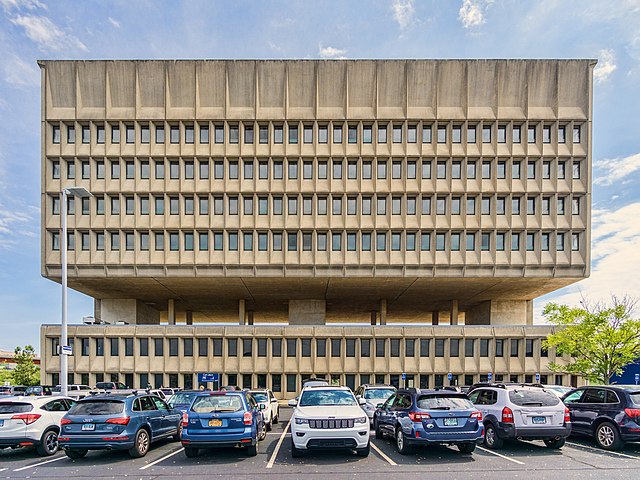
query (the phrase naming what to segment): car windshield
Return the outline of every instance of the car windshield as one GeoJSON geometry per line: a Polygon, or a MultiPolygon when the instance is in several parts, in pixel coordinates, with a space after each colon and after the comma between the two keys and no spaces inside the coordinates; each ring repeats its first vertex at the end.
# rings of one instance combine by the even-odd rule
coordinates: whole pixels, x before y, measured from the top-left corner
{"type": "Polygon", "coordinates": [[[196,398],[191,409],[193,412],[200,413],[227,412],[235,412],[243,410],[243,403],[241,397],[236,394],[234,395],[223,395],[201,396],[196,398]]]}
{"type": "Polygon", "coordinates": [[[268,402],[268,397],[266,393],[260,392],[252,392],[252,394],[257,402],[268,402]]]}
{"type": "Polygon", "coordinates": [[[473,409],[475,408],[472,402],[465,397],[458,395],[424,395],[417,398],[417,407],[421,409],[442,410],[473,409]]]}
{"type": "Polygon", "coordinates": [[[191,392],[187,393],[183,391],[172,396],[170,402],[171,405],[183,405],[190,404],[194,397],[198,394],[195,392],[191,392]]]}
{"type": "Polygon", "coordinates": [[[355,398],[351,392],[346,390],[307,390],[302,393],[299,404],[300,407],[309,406],[326,406],[337,405],[352,406],[357,405],[355,398]]]}
{"type": "Polygon", "coordinates": [[[534,390],[520,389],[517,389],[509,391],[509,398],[512,403],[519,406],[536,406],[545,407],[558,405],[560,403],[560,399],[555,395],[550,392],[545,391],[541,389],[534,390]]]}
{"type": "Polygon", "coordinates": [[[124,410],[124,402],[113,400],[87,400],[76,403],[69,411],[69,415],[109,415],[122,413],[124,410]]]}
{"type": "Polygon", "coordinates": [[[32,405],[27,403],[9,402],[2,402],[0,405],[0,414],[4,414],[25,413],[30,411],[34,408],[32,405]]]}
{"type": "Polygon", "coordinates": [[[364,398],[368,400],[374,399],[376,400],[380,400],[383,402],[387,400],[394,392],[394,390],[389,388],[377,388],[375,389],[366,389],[364,393],[364,398]]]}

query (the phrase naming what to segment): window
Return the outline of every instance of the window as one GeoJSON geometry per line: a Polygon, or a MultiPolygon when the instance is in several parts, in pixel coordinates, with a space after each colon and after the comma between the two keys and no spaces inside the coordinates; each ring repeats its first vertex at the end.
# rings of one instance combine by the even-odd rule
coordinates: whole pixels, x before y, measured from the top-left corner
{"type": "Polygon", "coordinates": [[[170,232],[169,235],[170,250],[173,251],[178,251],[179,249],[179,237],[178,232],[170,232]]]}
{"type": "Polygon", "coordinates": [[[526,235],[526,250],[529,251],[533,251],[535,247],[535,233],[529,232],[526,235]]]}
{"type": "Polygon", "coordinates": [[[542,206],[541,210],[543,215],[549,215],[550,213],[550,204],[551,198],[549,197],[543,197],[542,200],[542,206]]]}
{"type": "Polygon", "coordinates": [[[451,202],[451,213],[454,215],[460,215],[461,202],[461,198],[459,197],[452,197],[451,202]]]}
{"type": "Polygon", "coordinates": [[[488,233],[482,233],[481,236],[481,250],[484,251],[488,251],[490,248],[490,234],[488,233]]]}
{"type": "Polygon", "coordinates": [[[169,162],[170,168],[170,179],[179,179],[179,162],[177,161],[171,161],[169,162]]]}
{"type": "Polygon", "coordinates": [[[254,129],[253,125],[244,124],[244,143],[247,144],[253,144],[254,142],[254,129]]]}
{"type": "Polygon", "coordinates": [[[481,202],[481,214],[484,215],[488,215],[491,213],[490,206],[491,202],[491,198],[489,197],[482,197],[481,202]]]}
{"type": "Polygon", "coordinates": [[[432,126],[429,124],[423,124],[422,129],[422,143],[432,143],[432,126]]]}
{"type": "Polygon", "coordinates": [[[156,232],[155,235],[155,250],[158,251],[163,251],[164,249],[164,233],[160,232],[156,232]]]}
{"type": "Polygon", "coordinates": [[[74,144],[75,142],[75,127],[72,125],[67,125],[67,143],[70,144],[74,144]]]}
{"type": "Polygon", "coordinates": [[[335,196],[332,200],[332,214],[335,215],[341,215],[342,213],[342,198],[340,197],[335,198],[335,196]]]}
{"type": "Polygon", "coordinates": [[[474,161],[467,161],[467,179],[475,179],[477,174],[476,171],[476,162],[474,161]]]}
{"type": "Polygon", "coordinates": [[[239,125],[237,124],[230,124],[228,128],[229,128],[229,143],[232,144],[238,144],[239,142],[239,125]]]}
{"type": "Polygon", "coordinates": [[[498,143],[506,143],[506,129],[507,131],[506,125],[499,125],[498,127],[497,140],[498,143]]]}
{"type": "Polygon", "coordinates": [[[238,233],[236,232],[228,232],[228,249],[231,251],[237,251],[238,249],[238,233]]]}
{"type": "Polygon", "coordinates": [[[445,339],[441,338],[436,338],[435,341],[435,356],[438,357],[444,357],[445,343],[445,339]]]}
{"type": "Polygon", "coordinates": [[[401,207],[402,197],[393,197],[392,200],[392,214],[395,215],[400,215],[401,213],[401,207]]]}
{"type": "Polygon", "coordinates": [[[399,161],[393,161],[392,164],[392,179],[400,179],[402,176],[402,163],[399,161]]]}
{"type": "Polygon", "coordinates": [[[407,215],[416,215],[416,207],[417,201],[416,197],[407,197],[407,215]]]}
{"type": "Polygon", "coordinates": [[[514,125],[512,129],[512,143],[518,144],[521,143],[521,126],[517,125],[514,125]]]}
{"type": "Polygon", "coordinates": [[[506,162],[504,161],[498,161],[497,166],[497,175],[496,175],[498,179],[505,179],[506,177],[506,162]]]}
{"type": "Polygon", "coordinates": [[[377,179],[386,179],[387,173],[387,162],[385,161],[378,161],[377,166],[377,179]]]}
{"type": "Polygon", "coordinates": [[[557,174],[557,178],[560,179],[565,179],[566,177],[566,164],[563,160],[558,162],[557,174]]]}
{"type": "Polygon", "coordinates": [[[476,142],[476,125],[468,125],[467,130],[467,143],[470,144],[475,144],[476,142]]]}
{"type": "Polygon", "coordinates": [[[357,143],[357,135],[358,131],[357,130],[357,125],[349,125],[348,128],[348,142],[349,144],[353,144],[357,143]]]}
{"type": "Polygon", "coordinates": [[[492,131],[491,125],[483,125],[482,134],[482,142],[486,144],[491,142],[492,141],[491,134],[491,129],[492,131]]]}
{"type": "Polygon", "coordinates": [[[541,235],[541,250],[544,251],[549,251],[550,235],[551,234],[547,232],[543,232],[541,235]]]}
{"type": "Polygon", "coordinates": [[[125,210],[127,215],[133,215],[135,210],[134,203],[134,197],[130,197],[128,196],[124,198],[125,200],[125,210]]]}
{"type": "Polygon", "coordinates": [[[551,142],[551,126],[549,125],[544,125],[543,128],[543,143],[548,144],[552,143],[551,142]]]}
{"type": "Polygon", "coordinates": [[[535,197],[527,197],[527,215],[534,215],[535,213],[535,197]]]}
{"type": "Polygon", "coordinates": [[[475,215],[476,211],[476,198],[474,197],[468,197],[467,199],[466,210],[466,214],[469,215],[475,215]]]}
{"type": "Polygon", "coordinates": [[[179,213],[179,197],[169,197],[170,213],[172,215],[178,215],[179,213]]]}
{"type": "Polygon", "coordinates": [[[564,251],[565,249],[565,234],[562,232],[557,232],[556,235],[556,250],[559,251],[564,251]]]}
{"type": "Polygon", "coordinates": [[[120,201],[119,197],[110,197],[111,214],[114,215],[118,215],[120,212],[120,201]]]}
{"type": "Polygon", "coordinates": [[[391,237],[391,250],[394,251],[399,251],[401,248],[401,233],[399,232],[392,232],[391,237]]]}
{"type": "Polygon", "coordinates": [[[439,232],[441,233],[436,233],[436,250],[439,251],[444,251],[445,249],[445,245],[446,235],[447,234],[439,232]]]}
{"type": "Polygon", "coordinates": [[[371,233],[369,232],[362,232],[361,235],[361,247],[363,251],[371,251],[371,233]]]}
{"type": "Polygon", "coordinates": [[[510,344],[510,357],[518,357],[519,351],[519,339],[511,339],[510,344]]]}
{"type": "Polygon", "coordinates": [[[436,175],[437,179],[445,179],[446,177],[446,161],[438,161],[437,164],[437,173],[436,175]]]}
{"type": "Polygon", "coordinates": [[[416,143],[417,141],[417,126],[415,125],[408,125],[407,130],[407,142],[410,143],[416,143]]]}
{"type": "Polygon", "coordinates": [[[465,339],[465,357],[474,357],[475,355],[475,340],[473,339],[465,339]]]}
{"type": "Polygon", "coordinates": [[[557,139],[559,144],[563,144],[566,143],[566,127],[565,125],[561,125],[559,126],[558,127],[558,139],[557,139]]]}
{"type": "Polygon", "coordinates": [[[376,349],[375,356],[379,358],[381,357],[385,357],[386,353],[385,354],[386,346],[386,339],[378,338],[376,340],[375,338],[375,343],[376,349]]]}
{"type": "Polygon", "coordinates": [[[513,197],[512,200],[512,215],[519,215],[520,213],[520,197],[513,197]]]}
{"type": "Polygon", "coordinates": [[[340,125],[333,125],[333,143],[336,144],[341,144],[342,142],[342,126],[340,125]]]}
{"type": "Polygon", "coordinates": [[[575,161],[573,162],[572,179],[580,179],[580,161],[575,161]]]}
{"type": "Polygon", "coordinates": [[[283,161],[274,161],[273,164],[273,170],[274,174],[273,175],[274,179],[275,179],[279,180],[284,178],[284,168],[283,161]]]}
{"type": "Polygon", "coordinates": [[[450,238],[451,236],[451,250],[454,251],[459,251],[460,249],[460,233],[456,232],[452,232],[450,238]]]}
{"type": "Polygon", "coordinates": [[[489,161],[483,161],[482,164],[482,178],[485,179],[490,179],[491,177],[491,162],[489,161]]]}
{"type": "Polygon", "coordinates": [[[496,339],[495,342],[495,356],[498,357],[503,357],[504,355],[504,339],[496,339]]]}
{"type": "Polygon", "coordinates": [[[312,124],[308,124],[303,126],[303,141],[305,144],[309,144],[313,143],[313,126],[312,124]]]}
{"type": "Polygon", "coordinates": [[[499,251],[504,251],[505,249],[505,233],[501,232],[497,233],[496,234],[496,250],[499,251]]]}
{"type": "Polygon", "coordinates": [[[140,232],[140,250],[147,251],[149,250],[149,233],[147,232],[140,232]]]}
{"type": "Polygon", "coordinates": [[[382,196],[378,196],[377,199],[377,215],[386,215],[386,201],[387,201],[386,197],[382,196]]]}
{"type": "Polygon", "coordinates": [[[573,143],[576,144],[581,142],[581,126],[579,125],[574,125],[573,130],[573,143]]]}
{"type": "Polygon", "coordinates": [[[372,126],[370,125],[364,125],[363,128],[363,143],[367,144],[371,144],[372,142],[372,126]]]}
{"type": "Polygon", "coordinates": [[[512,232],[511,235],[511,250],[514,251],[519,251],[520,249],[520,233],[512,232]]]}
{"type": "Polygon", "coordinates": [[[549,161],[544,161],[542,165],[542,178],[545,179],[550,179],[551,173],[551,162],[549,161]]]}
{"type": "MultiPolygon", "coordinates": [[[[237,357],[238,343],[238,339],[236,338],[227,338],[227,355],[231,357],[237,357]]],[[[216,356],[216,340],[218,340],[219,339],[214,339],[214,356],[216,356]]]]}
{"type": "Polygon", "coordinates": [[[460,179],[461,177],[461,171],[462,165],[460,161],[455,161],[453,162],[452,163],[452,178],[455,179],[460,179]]]}
{"type": "Polygon", "coordinates": [[[393,137],[392,139],[393,143],[402,143],[403,124],[394,124],[393,127],[393,137]]]}
{"type": "Polygon", "coordinates": [[[342,161],[333,161],[332,178],[335,179],[342,179],[342,167],[343,169],[342,161]]]}
{"type": "Polygon", "coordinates": [[[244,179],[253,179],[254,174],[253,172],[254,170],[253,165],[254,167],[253,161],[249,160],[244,160],[243,167],[243,175],[244,179]]]}
{"type": "Polygon", "coordinates": [[[535,179],[536,177],[536,162],[534,161],[528,161],[527,166],[527,179],[535,179]]]}
{"type": "Polygon", "coordinates": [[[579,251],[580,247],[580,234],[578,233],[572,233],[571,240],[572,238],[571,249],[573,251],[579,251]]]}
{"type": "Polygon", "coordinates": [[[447,139],[447,129],[446,125],[438,125],[437,130],[437,142],[438,144],[442,144],[446,143],[447,139]]]}
{"type": "Polygon", "coordinates": [[[471,232],[466,234],[466,250],[469,251],[474,251],[475,249],[475,233],[471,232]]]}
{"type": "Polygon", "coordinates": [[[376,237],[376,250],[379,251],[385,251],[386,249],[386,233],[384,232],[377,232],[376,237]]]}
{"type": "Polygon", "coordinates": [[[290,124],[288,125],[289,137],[289,144],[298,144],[298,125],[294,124],[290,124]]]}
{"type": "Polygon", "coordinates": [[[378,124],[378,143],[387,143],[387,126],[378,124]]]}
{"type": "Polygon", "coordinates": [[[68,160],[67,163],[67,179],[75,179],[75,162],[72,160],[68,160]]]}
{"type": "Polygon", "coordinates": [[[371,215],[372,203],[372,198],[370,197],[363,197],[362,200],[362,214],[365,215],[371,215]]]}
{"type": "Polygon", "coordinates": [[[288,212],[289,215],[297,215],[297,197],[292,196],[288,196],[287,198],[288,212]]]}

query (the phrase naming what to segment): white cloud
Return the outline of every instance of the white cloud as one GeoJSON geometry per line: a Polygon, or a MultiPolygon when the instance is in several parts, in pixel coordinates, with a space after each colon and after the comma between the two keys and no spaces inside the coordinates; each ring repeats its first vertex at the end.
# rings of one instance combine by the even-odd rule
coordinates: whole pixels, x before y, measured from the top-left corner
{"type": "Polygon", "coordinates": [[[323,47],[320,44],[319,54],[321,58],[330,59],[341,59],[345,58],[347,51],[346,49],[341,49],[329,46],[327,47],[323,47]]]}
{"type": "Polygon", "coordinates": [[[67,33],[62,30],[47,17],[34,15],[18,15],[10,20],[14,24],[23,27],[28,38],[37,44],[41,50],[50,51],[66,51],[70,48],[85,51],[89,49],[78,39],[74,36],[67,33]]]}
{"type": "Polygon", "coordinates": [[[47,6],[41,2],[37,0],[0,0],[0,3],[4,9],[4,10],[8,12],[12,10],[34,10],[40,8],[47,9],[47,6]]]}
{"type": "Polygon", "coordinates": [[[116,20],[111,17],[108,17],[108,22],[114,27],[119,29],[120,27],[121,29],[121,24],[120,22],[116,20]]]}
{"type": "Polygon", "coordinates": [[[640,170],[640,152],[623,158],[606,159],[594,162],[594,169],[602,170],[603,172],[595,176],[593,184],[606,186],[610,186],[621,181],[625,183],[625,178],[637,171],[640,170]]]}
{"type": "Polygon", "coordinates": [[[604,83],[617,68],[616,61],[615,52],[610,49],[603,49],[598,52],[598,63],[594,69],[594,78],[596,83],[604,83]]]}
{"type": "Polygon", "coordinates": [[[20,245],[20,237],[35,237],[36,235],[38,212],[38,208],[21,205],[14,208],[7,208],[0,203],[0,251],[20,245]]]}
{"type": "Polygon", "coordinates": [[[392,7],[394,20],[398,23],[401,28],[403,29],[413,23],[415,12],[414,4],[414,0],[393,0],[392,7]]]}
{"type": "Polygon", "coordinates": [[[493,0],[464,0],[460,9],[458,17],[465,28],[469,28],[479,26],[485,23],[485,13],[487,9],[493,2],[493,0]]]}
{"type": "Polygon", "coordinates": [[[4,78],[7,83],[20,86],[36,86],[40,84],[40,70],[35,63],[27,63],[22,59],[12,54],[10,57],[3,59],[3,72],[4,78]]]}

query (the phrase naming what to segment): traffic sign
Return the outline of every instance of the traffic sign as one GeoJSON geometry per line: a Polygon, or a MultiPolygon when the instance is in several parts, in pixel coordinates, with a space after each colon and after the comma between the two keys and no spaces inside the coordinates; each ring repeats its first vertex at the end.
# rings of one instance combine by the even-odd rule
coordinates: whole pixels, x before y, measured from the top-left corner
{"type": "Polygon", "coordinates": [[[634,377],[635,377],[635,381],[636,385],[640,383],[640,374],[636,373],[634,377]]]}
{"type": "Polygon", "coordinates": [[[217,373],[198,373],[198,383],[218,382],[219,378],[219,374],[217,373]]]}
{"type": "Polygon", "coordinates": [[[453,377],[452,373],[448,373],[447,378],[450,382],[453,378],[453,377]]]}
{"type": "Polygon", "coordinates": [[[61,346],[61,352],[59,352],[63,355],[73,355],[73,350],[71,346],[61,346]]]}
{"type": "Polygon", "coordinates": [[[403,372],[401,375],[402,380],[405,381],[406,379],[406,373],[403,372]]]}
{"type": "Polygon", "coordinates": [[[536,373],[535,376],[536,383],[539,383],[540,381],[540,374],[538,373],[536,373]]]}
{"type": "Polygon", "coordinates": [[[487,374],[487,378],[489,382],[491,382],[493,378],[493,376],[492,372],[490,372],[487,374]]]}

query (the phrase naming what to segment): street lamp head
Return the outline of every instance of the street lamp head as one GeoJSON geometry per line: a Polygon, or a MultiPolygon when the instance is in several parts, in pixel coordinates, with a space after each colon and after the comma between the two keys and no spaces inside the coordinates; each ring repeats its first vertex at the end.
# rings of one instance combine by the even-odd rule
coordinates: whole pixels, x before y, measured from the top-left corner
{"type": "Polygon", "coordinates": [[[87,198],[93,196],[85,187],[68,187],[64,189],[64,190],[67,195],[77,197],[83,198],[87,198]]]}

